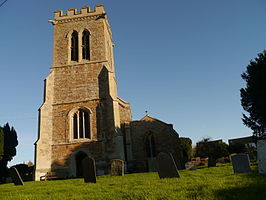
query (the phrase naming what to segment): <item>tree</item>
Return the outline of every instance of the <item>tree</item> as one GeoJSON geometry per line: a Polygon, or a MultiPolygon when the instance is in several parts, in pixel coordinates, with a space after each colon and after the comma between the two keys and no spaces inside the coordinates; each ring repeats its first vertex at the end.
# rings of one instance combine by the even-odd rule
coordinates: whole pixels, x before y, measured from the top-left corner
{"type": "Polygon", "coordinates": [[[243,114],[243,118],[242,118],[244,125],[252,129],[254,138],[257,140],[258,139],[266,138],[266,51],[261,52],[258,56],[254,61],[250,61],[250,63],[247,67],[245,72],[240,75],[246,82],[246,88],[241,88],[240,90],[241,100],[241,104],[243,108],[249,115],[243,114]]]}
{"type": "Polygon", "coordinates": [[[185,163],[186,162],[191,159],[192,155],[192,140],[189,138],[182,137],[178,138],[180,139],[180,144],[182,149],[183,155],[185,159],[185,163]]]}
{"type": "Polygon", "coordinates": [[[210,138],[204,138],[204,139],[198,142],[195,149],[195,156],[200,157],[207,157],[211,158],[216,159],[227,156],[229,155],[228,150],[228,145],[225,143],[221,141],[210,141],[210,138]]]}
{"type": "Polygon", "coordinates": [[[0,160],[2,160],[4,153],[4,133],[2,128],[0,126],[0,160]]]}
{"type": "Polygon", "coordinates": [[[4,149],[2,157],[1,155],[2,159],[0,161],[0,182],[4,182],[4,180],[8,173],[7,168],[7,163],[13,159],[13,158],[16,154],[16,146],[18,145],[17,134],[14,128],[10,128],[9,123],[5,124],[3,128],[0,127],[1,131],[2,130],[4,137],[4,149]]]}

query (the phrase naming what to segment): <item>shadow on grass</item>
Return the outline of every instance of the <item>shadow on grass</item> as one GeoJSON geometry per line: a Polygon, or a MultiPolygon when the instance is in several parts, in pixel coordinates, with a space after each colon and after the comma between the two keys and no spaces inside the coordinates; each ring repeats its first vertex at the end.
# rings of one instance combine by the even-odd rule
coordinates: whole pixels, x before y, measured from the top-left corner
{"type": "Polygon", "coordinates": [[[230,187],[228,188],[219,190],[215,192],[215,196],[217,200],[237,200],[241,199],[242,200],[261,200],[266,198],[266,176],[260,175],[258,174],[257,170],[252,170],[252,172],[246,174],[242,174],[243,178],[246,178],[242,181],[246,180],[247,182],[246,184],[242,182],[243,186],[230,187]]]}

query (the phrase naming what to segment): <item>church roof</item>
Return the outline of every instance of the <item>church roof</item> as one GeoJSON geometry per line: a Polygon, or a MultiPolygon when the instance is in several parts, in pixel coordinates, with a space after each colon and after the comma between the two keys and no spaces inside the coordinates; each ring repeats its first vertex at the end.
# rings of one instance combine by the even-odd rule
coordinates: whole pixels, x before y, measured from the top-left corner
{"type": "Polygon", "coordinates": [[[160,120],[150,116],[151,115],[146,114],[143,118],[140,119],[140,121],[156,121],[167,125],[171,125],[172,127],[172,124],[169,124],[164,122],[160,120]]]}

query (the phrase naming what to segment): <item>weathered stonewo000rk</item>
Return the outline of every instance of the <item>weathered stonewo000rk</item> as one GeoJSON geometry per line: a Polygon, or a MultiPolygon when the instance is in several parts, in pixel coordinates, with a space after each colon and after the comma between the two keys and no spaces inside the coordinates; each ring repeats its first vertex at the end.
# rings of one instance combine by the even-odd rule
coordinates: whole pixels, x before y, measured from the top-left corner
{"type": "Polygon", "coordinates": [[[238,154],[231,156],[232,165],[233,167],[234,173],[246,173],[251,171],[249,157],[247,154],[241,153],[239,154],[238,154]]]}
{"type": "Polygon", "coordinates": [[[124,161],[119,159],[112,159],[111,162],[111,176],[123,176],[124,174],[124,161]]]}

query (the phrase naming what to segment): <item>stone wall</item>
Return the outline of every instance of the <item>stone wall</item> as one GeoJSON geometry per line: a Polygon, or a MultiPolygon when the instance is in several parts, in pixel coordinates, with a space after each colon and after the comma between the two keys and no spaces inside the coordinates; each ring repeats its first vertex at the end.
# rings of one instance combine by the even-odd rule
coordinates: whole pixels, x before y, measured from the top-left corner
{"type": "MultiPolygon", "coordinates": [[[[90,61],[98,62],[101,61],[108,61],[107,55],[110,54],[106,51],[108,48],[106,38],[111,38],[111,32],[108,27],[106,27],[107,22],[107,18],[101,17],[105,12],[102,6],[97,6],[94,12],[87,9],[82,9],[83,13],[77,11],[72,9],[68,10],[67,14],[63,15],[62,11],[55,11],[55,18],[52,22],[54,25],[54,47],[53,66],[55,67],[68,65],[80,63],[87,63],[87,60],[82,60],[80,55],[79,58],[80,58],[78,62],[70,60],[70,45],[71,35],[74,30],[78,32],[80,36],[85,29],[90,32],[90,53],[91,57],[90,61]],[[106,31],[108,34],[106,36],[106,31]]],[[[81,47],[78,52],[81,56],[81,47]]],[[[82,40],[79,40],[80,45],[82,40]]]]}
{"type": "Polygon", "coordinates": [[[181,168],[181,161],[183,157],[180,146],[178,142],[179,138],[178,134],[176,133],[171,124],[167,124],[161,121],[148,116],[147,116],[141,120],[137,121],[132,121],[130,124],[131,145],[132,149],[133,159],[129,161],[132,169],[128,169],[133,171],[144,172],[149,170],[148,161],[148,157],[146,143],[146,139],[149,135],[153,135],[154,139],[155,149],[157,155],[161,152],[171,152],[179,168],[181,168]]]}
{"type": "Polygon", "coordinates": [[[53,145],[52,148],[52,152],[54,152],[52,158],[52,164],[51,171],[52,171],[64,178],[68,178],[75,177],[76,173],[76,164],[75,155],[80,152],[86,153],[88,156],[94,158],[96,163],[97,170],[106,170],[105,174],[109,171],[107,171],[108,162],[106,159],[104,150],[103,146],[103,142],[96,141],[92,141],[90,142],[79,143],[73,144],[53,145]]]}
{"type": "Polygon", "coordinates": [[[125,101],[120,98],[118,98],[119,107],[120,119],[121,124],[127,123],[131,121],[132,119],[130,105],[129,103],[125,101]]]}

